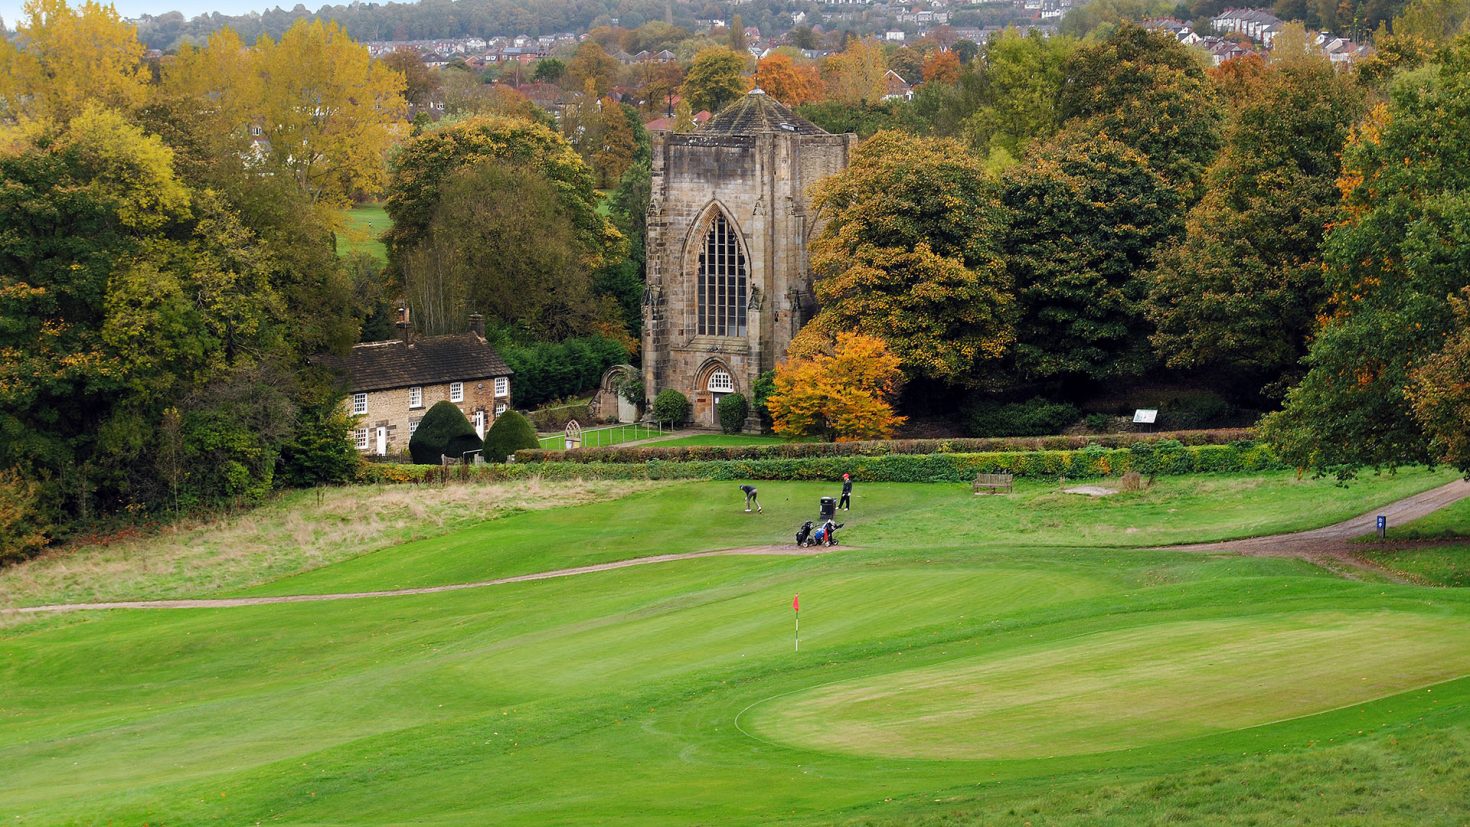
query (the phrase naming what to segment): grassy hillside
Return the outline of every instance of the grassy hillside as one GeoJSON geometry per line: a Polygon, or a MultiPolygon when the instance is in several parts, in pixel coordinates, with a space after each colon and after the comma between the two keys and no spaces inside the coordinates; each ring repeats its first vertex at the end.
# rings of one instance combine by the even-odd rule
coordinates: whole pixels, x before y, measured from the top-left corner
{"type": "Polygon", "coordinates": [[[351,252],[363,252],[373,256],[381,261],[386,261],[386,249],[379,237],[390,227],[391,223],[381,203],[358,204],[345,212],[344,225],[337,235],[337,253],[344,256],[351,252]]]}
{"type": "MultiPolygon", "coordinates": [[[[1418,472],[1337,485],[1287,476],[1169,479],[1150,491],[1092,500],[1026,484],[1012,497],[977,497],[954,485],[859,485],[841,551],[816,557],[714,557],[441,594],[230,608],[94,612],[30,619],[0,632],[0,818],[12,823],[265,823],[1148,824],[1454,824],[1463,822],[1470,757],[1470,592],[1340,579],[1299,560],[1145,550],[1150,544],[1286,530],[1333,522],[1449,478],[1418,472]],[[801,593],[801,647],[794,652],[791,595],[801,593]]],[[[490,519],[355,555],[249,590],[262,595],[459,582],[656,553],[781,543],[832,486],[763,483],[764,515],[746,515],[734,485],[694,483],[490,519]]]]}

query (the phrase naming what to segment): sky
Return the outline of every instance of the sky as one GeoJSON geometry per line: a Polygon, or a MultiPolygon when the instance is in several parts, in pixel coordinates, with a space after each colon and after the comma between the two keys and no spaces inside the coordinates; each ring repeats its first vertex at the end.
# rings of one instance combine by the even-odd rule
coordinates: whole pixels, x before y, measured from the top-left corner
{"type": "MultiPolygon", "coordinates": [[[[296,0],[112,0],[118,11],[124,17],[136,17],[146,14],[158,15],[171,11],[179,11],[189,18],[216,11],[226,14],[235,15],[272,8],[278,5],[288,9],[294,7],[296,0]]],[[[3,18],[7,29],[14,29],[15,23],[20,17],[23,0],[0,0],[0,14],[3,18]]],[[[325,4],[328,0],[300,0],[309,8],[314,10],[325,4]]]]}

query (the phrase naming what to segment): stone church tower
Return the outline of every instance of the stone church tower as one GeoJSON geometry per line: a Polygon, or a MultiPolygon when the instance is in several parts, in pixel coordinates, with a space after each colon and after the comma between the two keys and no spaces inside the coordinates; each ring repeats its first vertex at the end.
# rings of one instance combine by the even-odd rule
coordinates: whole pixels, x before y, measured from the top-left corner
{"type": "MultiPolygon", "coordinates": [[[[829,134],[757,89],[715,116],[695,133],[655,135],[652,164],[652,193],[647,219],[647,288],[644,300],[643,366],[647,398],[671,388],[686,394],[693,406],[692,420],[699,425],[718,425],[714,404],[725,394],[738,392],[750,399],[754,380],[781,360],[792,337],[816,311],[807,259],[807,245],[821,225],[809,208],[808,193],[816,182],[845,168],[857,136],[829,134]]],[[[758,425],[753,412],[747,430],[758,425]]]]}

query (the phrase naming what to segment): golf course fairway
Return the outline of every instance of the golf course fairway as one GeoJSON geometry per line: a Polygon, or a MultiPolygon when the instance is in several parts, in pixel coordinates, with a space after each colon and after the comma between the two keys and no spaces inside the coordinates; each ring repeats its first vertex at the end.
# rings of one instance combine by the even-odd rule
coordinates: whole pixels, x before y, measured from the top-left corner
{"type": "Polygon", "coordinates": [[[837,549],[794,556],[789,537],[833,484],[761,483],[764,514],[745,514],[735,483],[661,483],[373,540],[354,515],[411,495],[403,489],[367,488],[290,496],[258,517],[257,542],[348,544],[251,577],[239,556],[218,586],[168,557],[235,530],[230,522],[0,570],[0,823],[21,825],[468,824],[1152,825],[1187,824],[1460,825],[1470,816],[1470,590],[1427,585],[1382,566],[1319,565],[1309,558],[1163,549],[1159,545],[1298,532],[1352,518],[1454,480],[1449,472],[1409,471],[1341,484],[1280,473],[1161,478],[1153,488],[1096,499],[1062,494],[1053,483],[1020,481],[1012,496],[975,496],[958,484],[859,484],[837,549]],[[252,605],[19,612],[17,608],[147,597],[250,598],[252,605]],[[454,586],[645,558],[642,565],[392,597],[375,591],[454,586]],[[741,554],[654,559],[725,549],[741,554]],[[800,593],[800,649],[792,599],[800,593]]]}

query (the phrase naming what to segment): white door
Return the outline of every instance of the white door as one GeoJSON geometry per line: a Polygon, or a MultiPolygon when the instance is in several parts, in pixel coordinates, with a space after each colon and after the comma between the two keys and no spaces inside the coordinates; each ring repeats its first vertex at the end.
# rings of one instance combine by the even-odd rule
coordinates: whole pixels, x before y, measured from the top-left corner
{"type": "Polygon", "coordinates": [[[385,426],[379,426],[376,430],[376,452],[378,456],[386,456],[387,450],[387,431],[385,426]]]}
{"type": "Polygon", "coordinates": [[[485,433],[485,411],[479,410],[474,413],[474,426],[478,436],[483,440],[485,433]]]}

